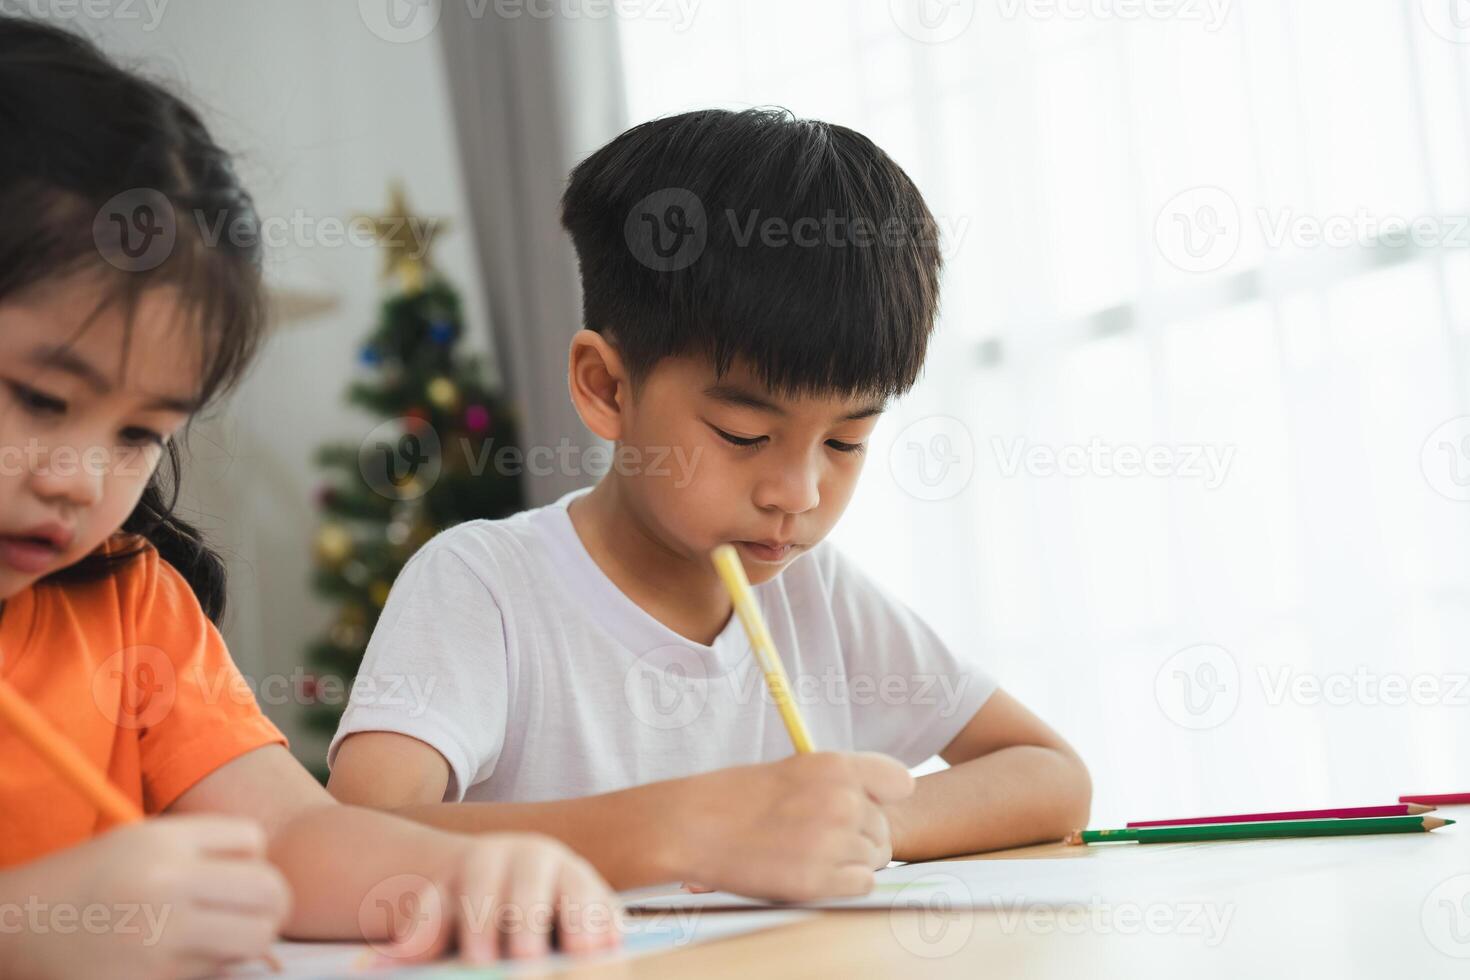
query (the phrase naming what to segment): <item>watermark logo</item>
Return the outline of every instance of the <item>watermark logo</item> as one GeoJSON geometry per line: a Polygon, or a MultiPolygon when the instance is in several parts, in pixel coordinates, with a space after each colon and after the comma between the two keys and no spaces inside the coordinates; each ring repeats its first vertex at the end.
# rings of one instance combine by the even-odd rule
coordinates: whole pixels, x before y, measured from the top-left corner
{"type": "Polygon", "coordinates": [[[1302,707],[1330,706],[1401,707],[1411,705],[1418,707],[1470,707],[1470,673],[1379,673],[1359,663],[1351,672],[1341,671],[1324,674],[1296,671],[1292,666],[1283,666],[1274,670],[1264,665],[1257,666],[1258,681],[1268,706],[1277,707],[1288,701],[1302,707]]]}
{"type": "Polygon", "coordinates": [[[967,945],[976,927],[970,892],[964,881],[949,873],[932,873],[904,884],[894,896],[889,915],[890,928],[895,938],[904,949],[918,957],[935,959],[955,955],[967,945]]]}
{"type": "Polygon", "coordinates": [[[1470,44],[1470,0],[1420,0],[1420,13],[1430,30],[1442,39],[1458,44],[1470,44]]]}
{"type": "Polygon", "coordinates": [[[141,22],[140,31],[150,33],[157,29],[171,0],[0,0],[0,15],[15,16],[27,16],[32,19],[59,22],[75,21],[83,18],[96,21],[109,20],[124,22],[141,22]]]}
{"type": "Polygon", "coordinates": [[[198,664],[186,672],[187,681],[200,692],[206,705],[226,703],[278,707],[294,705],[317,705],[371,707],[391,710],[403,718],[420,718],[429,710],[439,679],[435,673],[411,674],[360,671],[349,678],[333,673],[309,673],[299,665],[288,674],[274,673],[258,676],[241,673],[231,665],[221,669],[210,669],[198,664]]]}
{"type": "Polygon", "coordinates": [[[694,649],[678,645],[670,645],[657,648],[639,656],[625,673],[624,684],[625,700],[636,718],[650,728],[661,731],[680,729],[698,720],[704,712],[709,697],[707,672],[704,661],[694,649]]]}
{"type": "Polygon", "coordinates": [[[819,214],[784,215],[765,212],[758,208],[727,208],[709,213],[698,196],[684,188],[665,188],[644,197],[628,211],[624,225],[624,237],[632,254],[641,264],[656,271],[671,272],[687,268],[702,256],[712,230],[720,232],[731,247],[773,249],[937,249],[946,257],[960,248],[972,224],[969,214],[931,216],[927,213],[848,214],[829,208],[819,214]]]}
{"type": "Polygon", "coordinates": [[[436,885],[424,876],[415,874],[399,874],[383,880],[370,889],[360,904],[358,914],[359,927],[363,935],[369,937],[369,946],[381,955],[414,960],[433,949],[443,924],[443,900],[436,885]]]}
{"type": "Polygon", "coordinates": [[[393,43],[411,43],[421,40],[434,31],[439,22],[442,11],[440,0],[358,0],[359,14],[366,27],[380,39],[393,43]]]}
{"type": "Polygon", "coordinates": [[[1193,730],[1204,730],[1220,726],[1232,716],[1239,703],[1241,687],[1238,664],[1229,651],[1215,644],[1198,644],[1178,651],[1168,658],[1157,672],[1155,679],[1155,695],[1157,703],[1169,719],[1182,727],[1193,730]]]}
{"type": "Polygon", "coordinates": [[[79,447],[72,445],[47,446],[32,436],[25,444],[0,446],[0,477],[39,476],[67,479],[82,475],[89,477],[114,476],[120,478],[149,476],[154,471],[154,452],[142,446],[101,446],[79,447]]]}
{"type": "MultiPolygon", "coordinates": [[[[758,702],[775,708],[774,698],[755,657],[746,651],[735,668],[723,673],[711,673],[709,663],[692,648],[675,645],[658,648],[639,657],[624,674],[624,697],[631,711],[641,722],[657,730],[676,730],[703,718],[709,700],[741,708],[758,702]]],[[[799,706],[822,706],[828,708],[924,706],[933,718],[952,718],[972,703],[969,694],[973,677],[966,673],[854,673],[829,665],[818,671],[793,671],[789,679],[792,699],[799,706]]]]}
{"type": "Polygon", "coordinates": [[[157,268],[171,256],[177,237],[177,222],[171,202],[160,192],[151,188],[134,188],[120,193],[109,199],[95,215],[93,225],[93,239],[98,252],[110,264],[123,272],[145,272],[157,268]]]}
{"type": "Polygon", "coordinates": [[[1012,478],[1023,472],[1034,478],[1056,477],[1135,478],[1143,477],[1198,480],[1206,491],[1217,489],[1224,483],[1234,458],[1236,447],[1198,444],[1112,445],[1095,436],[1086,444],[1047,445],[1018,438],[1009,442],[997,436],[990,441],[1001,477],[1012,478]]]}
{"type": "Polygon", "coordinates": [[[976,9],[975,0],[889,0],[890,17],[901,32],[913,40],[927,44],[941,44],[955,39],[965,32],[973,20],[976,9]]]}
{"type": "Polygon", "coordinates": [[[635,204],[625,219],[624,237],[633,255],[640,263],[654,271],[669,272],[681,270],[693,264],[704,251],[708,234],[707,218],[702,201],[692,192],[684,188],[672,187],[653,192],[635,204]]]}
{"type": "Polygon", "coordinates": [[[437,432],[432,426],[415,417],[399,417],[382,423],[372,429],[360,445],[358,456],[359,471],[367,485],[380,495],[393,500],[412,500],[423,496],[437,482],[442,470],[442,452],[437,432]]]}
{"type": "Polygon", "coordinates": [[[1161,209],[1155,221],[1154,232],[1156,245],[1165,259],[1177,268],[1190,273],[1205,273],[1220,270],[1235,256],[1241,241],[1242,224],[1239,209],[1233,197],[1218,186],[1197,186],[1174,195],[1161,209]]]}
{"type": "Polygon", "coordinates": [[[999,0],[998,9],[1003,18],[1012,20],[1022,15],[1032,20],[1107,21],[1167,20],[1199,23],[1207,33],[1218,32],[1224,25],[1229,15],[1232,0],[999,0]]]}
{"type": "Polygon", "coordinates": [[[0,902],[0,936],[28,934],[33,936],[48,935],[75,936],[82,933],[96,936],[105,935],[134,937],[144,949],[159,946],[173,910],[173,905],[125,902],[110,904],[96,902],[83,905],[68,903],[50,903],[34,894],[18,902],[0,902]]]}
{"type": "Polygon", "coordinates": [[[1426,937],[1435,949],[1447,956],[1459,959],[1470,959],[1470,874],[1460,874],[1441,881],[1427,896],[1421,908],[1421,924],[1426,937]]]}
{"type": "Polygon", "coordinates": [[[447,465],[476,479],[488,473],[509,477],[558,475],[596,480],[613,471],[624,477],[643,476],[670,481],[675,489],[685,489],[694,481],[705,447],[608,445],[600,442],[585,447],[563,436],[556,445],[540,444],[523,447],[510,442],[498,443],[495,437],[475,438],[461,435],[443,445],[434,426],[418,417],[401,417],[377,425],[361,442],[358,454],[359,470],[366,484],[381,496],[397,501],[417,499],[430,491],[447,465]]]}
{"type": "Polygon", "coordinates": [[[135,731],[148,728],[161,722],[171,711],[177,697],[178,683],[174,664],[164,651],[154,646],[143,645],[122,649],[107,658],[93,672],[91,690],[95,706],[111,724],[126,730],[135,731]]]}
{"type": "Polygon", "coordinates": [[[1215,948],[1224,941],[1235,912],[1234,904],[1191,902],[1109,903],[1094,895],[1090,902],[1033,903],[992,894],[990,903],[996,910],[1002,932],[1009,935],[1020,929],[1035,935],[1166,935],[1198,938],[1206,948],[1215,948]]]}
{"type": "Polygon", "coordinates": [[[1290,208],[1275,209],[1256,208],[1255,216],[1266,246],[1274,250],[1290,247],[1301,249],[1324,247],[1340,249],[1399,249],[1411,246],[1422,249],[1470,248],[1470,216],[1458,215],[1377,213],[1364,208],[1348,212],[1319,215],[1297,212],[1290,208]]]}
{"type": "Polygon", "coordinates": [[[948,416],[928,416],[911,423],[898,433],[889,450],[889,467],[894,479],[903,490],[920,501],[938,501],[952,498],[964,490],[973,476],[976,455],[974,441],[968,428],[958,419],[948,416]]]}
{"type": "Polygon", "coordinates": [[[1470,501],[1470,416],[1461,416],[1442,423],[1429,434],[1422,447],[1420,459],[1423,475],[1431,488],[1448,499],[1458,501],[1470,501]]]}

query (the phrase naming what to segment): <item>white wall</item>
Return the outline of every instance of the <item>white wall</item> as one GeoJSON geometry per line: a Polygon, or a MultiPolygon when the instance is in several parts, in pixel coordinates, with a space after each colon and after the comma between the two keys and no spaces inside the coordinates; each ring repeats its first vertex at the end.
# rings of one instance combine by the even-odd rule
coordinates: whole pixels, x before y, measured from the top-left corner
{"type": "MultiPolygon", "coordinates": [[[[385,209],[389,179],[401,176],[418,213],[458,218],[435,252],[438,266],[465,293],[472,345],[488,348],[488,335],[473,257],[438,39],[434,34],[412,43],[388,43],[366,28],[355,3],[336,0],[164,0],[156,24],[142,2],[131,8],[135,18],[71,19],[72,25],[97,38],[109,52],[179,84],[227,147],[237,152],[241,172],[264,217],[344,218],[385,209]]],[[[377,250],[314,243],[312,235],[269,254],[269,276],[274,284],[336,295],[334,312],[278,331],[240,391],[194,431],[186,474],[187,508],[231,559],[231,607],[225,632],[236,660],[250,676],[289,675],[301,662],[304,642],[330,621],[330,607],[310,592],[311,544],[318,523],[313,498],[319,481],[311,456],[325,440],[362,438],[376,421],[345,405],[342,392],[357,367],[357,348],[376,318],[382,256],[377,250]]],[[[293,736],[293,748],[304,758],[319,758],[319,742],[298,738],[296,705],[266,703],[266,711],[293,736]]]]}

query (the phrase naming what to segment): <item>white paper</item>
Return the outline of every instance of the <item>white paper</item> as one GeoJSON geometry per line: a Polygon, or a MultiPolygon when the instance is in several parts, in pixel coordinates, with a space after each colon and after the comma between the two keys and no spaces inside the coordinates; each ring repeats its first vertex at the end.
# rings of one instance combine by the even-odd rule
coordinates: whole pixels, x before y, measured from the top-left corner
{"type": "MultiPolygon", "coordinates": [[[[622,947],[618,951],[590,956],[553,955],[537,960],[496,962],[495,974],[509,976],[532,976],[582,965],[613,962],[673,950],[699,943],[775,927],[809,917],[810,913],[800,911],[707,913],[694,909],[665,909],[629,917],[622,947]]],[[[244,965],[226,975],[232,978],[258,977],[279,980],[298,980],[359,975],[425,978],[461,975],[464,969],[451,960],[396,969],[372,968],[377,954],[365,944],[341,943],[298,943],[284,942],[275,944],[272,951],[281,964],[281,973],[271,973],[262,961],[244,965]]]]}
{"type": "Polygon", "coordinates": [[[807,909],[1002,909],[1025,905],[1088,905],[1186,898],[1215,893],[1222,887],[1336,866],[1347,857],[1357,861],[1391,858],[1399,849],[1383,838],[1315,838],[1308,841],[1250,841],[1172,845],[1109,844],[1091,848],[1075,857],[939,861],[893,866],[877,871],[875,889],[864,897],[784,905],[723,892],[692,894],[682,890],[624,896],[628,910],[792,908],[807,909]]]}

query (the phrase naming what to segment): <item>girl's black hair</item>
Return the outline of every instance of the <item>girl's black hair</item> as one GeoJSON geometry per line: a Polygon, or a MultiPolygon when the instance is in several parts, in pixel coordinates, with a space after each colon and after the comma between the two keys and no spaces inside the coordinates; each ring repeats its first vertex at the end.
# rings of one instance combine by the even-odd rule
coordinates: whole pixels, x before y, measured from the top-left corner
{"type": "MultiPolygon", "coordinates": [[[[121,68],[83,36],[25,18],[0,15],[0,302],[45,283],[90,272],[107,285],[103,308],[117,304],[131,322],[143,291],[154,286],[174,286],[184,314],[197,325],[205,344],[200,399],[206,404],[238,382],[262,339],[264,315],[257,214],[226,153],[214,141],[198,114],[159,84],[121,68]],[[163,255],[139,250],[141,228],[171,244],[163,255]],[[208,236],[204,229],[228,229],[228,234],[208,236]]],[[[180,475],[178,449],[172,441],[138,504],[121,528],[123,539],[48,577],[47,582],[96,581],[152,546],[185,577],[211,621],[219,624],[226,602],[225,565],[197,530],[174,515],[180,475]]]]}

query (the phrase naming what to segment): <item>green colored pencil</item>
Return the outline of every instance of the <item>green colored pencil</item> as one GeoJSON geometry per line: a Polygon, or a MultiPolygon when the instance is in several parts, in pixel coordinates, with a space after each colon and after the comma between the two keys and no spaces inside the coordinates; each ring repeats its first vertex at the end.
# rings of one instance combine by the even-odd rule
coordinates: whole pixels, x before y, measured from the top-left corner
{"type": "Polygon", "coordinates": [[[1158,843],[1200,841],[1424,832],[1455,823],[1452,819],[1423,816],[1397,816],[1399,817],[1314,819],[1202,825],[1181,825],[1153,827],[1074,831],[1066,839],[1067,844],[1086,844],[1108,842],[1158,843]]]}

